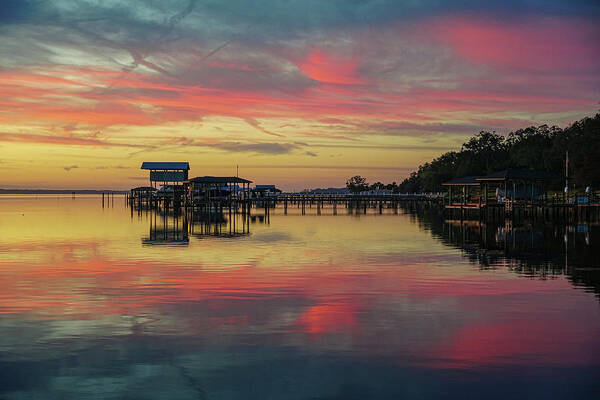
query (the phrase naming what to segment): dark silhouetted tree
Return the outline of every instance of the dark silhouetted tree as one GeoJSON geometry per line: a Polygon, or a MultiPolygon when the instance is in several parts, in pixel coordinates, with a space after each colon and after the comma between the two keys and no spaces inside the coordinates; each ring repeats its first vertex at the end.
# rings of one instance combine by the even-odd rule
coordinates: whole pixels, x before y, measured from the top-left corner
{"type": "Polygon", "coordinates": [[[347,180],[346,185],[346,186],[351,193],[357,193],[368,190],[369,187],[366,181],[366,178],[360,177],[362,176],[357,175],[347,180]]]}

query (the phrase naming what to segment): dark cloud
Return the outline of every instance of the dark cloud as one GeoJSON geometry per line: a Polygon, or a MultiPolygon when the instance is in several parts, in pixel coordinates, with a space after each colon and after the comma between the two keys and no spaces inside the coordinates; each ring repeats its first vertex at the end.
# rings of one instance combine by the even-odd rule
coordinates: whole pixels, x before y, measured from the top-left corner
{"type": "Polygon", "coordinates": [[[248,143],[225,142],[209,145],[212,147],[232,152],[247,152],[272,155],[287,154],[299,148],[300,146],[294,144],[284,143],[248,143]]]}
{"type": "Polygon", "coordinates": [[[77,165],[71,165],[69,166],[65,166],[62,168],[66,171],[70,171],[70,170],[79,168],[79,166],[77,165]]]}
{"type": "Polygon", "coordinates": [[[269,169],[273,168],[282,169],[319,169],[344,170],[374,170],[393,171],[410,172],[414,170],[414,168],[380,166],[358,165],[287,165],[270,165],[266,166],[262,165],[245,165],[246,168],[259,169],[269,169]]]}
{"type": "Polygon", "coordinates": [[[41,1],[19,0],[2,0],[0,3],[0,24],[13,24],[22,22],[27,20],[36,14],[36,11],[39,11],[41,1]]]}
{"type": "Polygon", "coordinates": [[[244,119],[246,123],[266,134],[279,137],[282,137],[283,135],[274,132],[266,129],[259,124],[255,119],[249,117],[244,119]]]}
{"type": "Polygon", "coordinates": [[[309,151],[306,151],[304,154],[311,157],[317,157],[317,154],[313,152],[309,151]]]}

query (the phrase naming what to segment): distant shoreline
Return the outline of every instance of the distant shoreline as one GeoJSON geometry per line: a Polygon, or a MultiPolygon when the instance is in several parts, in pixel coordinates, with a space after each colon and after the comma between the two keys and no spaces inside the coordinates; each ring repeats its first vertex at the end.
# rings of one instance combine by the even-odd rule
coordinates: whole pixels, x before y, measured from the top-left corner
{"type": "Polygon", "coordinates": [[[75,190],[59,189],[55,190],[47,189],[0,189],[0,195],[5,194],[97,194],[99,195],[103,193],[108,194],[125,194],[129,191],[119,190],[75,190]]]}

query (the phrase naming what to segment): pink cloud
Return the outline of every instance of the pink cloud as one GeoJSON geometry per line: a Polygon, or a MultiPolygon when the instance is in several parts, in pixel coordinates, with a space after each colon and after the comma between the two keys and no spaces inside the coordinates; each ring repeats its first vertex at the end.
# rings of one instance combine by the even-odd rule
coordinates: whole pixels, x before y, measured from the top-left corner
{"type": "Polygon", "coordinates": [[[346,58],[340,57],[321,49],[313,48],[306,58],[297,63],[298,67],[308,76],[313,79],[322,83],[346,85],[357,85],[364,84],[365,80],[358,75],[358,57],[346,58]]]}
{"type": "Polygon", "coordinates": [[[498,67],[529,71],[554,72],[590,72],[600,67],[600,49],[597,43],[600,36],[600,26],[586,21],[550,18],[540,19],[525,19],[508,22],[501,22],[489,19],[484,20],[465,17],[440,17],[429,23],[427,30],[439,40],[455,49],[460,55],[473,62],[498,67]]]}

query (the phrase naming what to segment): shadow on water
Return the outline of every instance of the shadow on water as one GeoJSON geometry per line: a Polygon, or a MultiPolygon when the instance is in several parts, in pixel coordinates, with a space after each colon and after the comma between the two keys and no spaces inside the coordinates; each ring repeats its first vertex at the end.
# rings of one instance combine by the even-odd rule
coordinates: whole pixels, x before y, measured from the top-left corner
{"type": "Polygon", "coordinates": [[[509,219],[503,223],[486,223],[479,221],[455,220],[445,219],[435,209],[410,214],[423,229],[430,231],[432,236],[444,244],[461,250],[465,256],[482,269],[508,268],[523,277],[550,279],[563,275],[576,286],[592,292],[600,299],[600,255],[599,249],[600,228],[599,224],[586,224],[570,225],[551,223],[538,223],[524,222],[514,225],[509,219]]]}
{"type": "Polygon", "coordinates": [[[142,244],[147,245],[178,245],[185,246],[189,245],[190,237],[200,238],[209,237],[219,237],[230,238],[246,236],[250,234],[250,222],[248,217],[242,214],[236,213],[217,212],[205,213],[165,212],[158,210],[147,210],[146,212],[149,222],[149,231],[148,235],[142,238],[142,244]]]}
{"type": "Polygon", "coordinates": [[[181,245],[186,246],[189,244],[188,221],[184,216],[175,214],[175,215],[164,214],[153,211],[152,210],[148,218],[150,222],[149,233],[147,237],[142,237],[142,244],[147,245],[181,245]]]}

